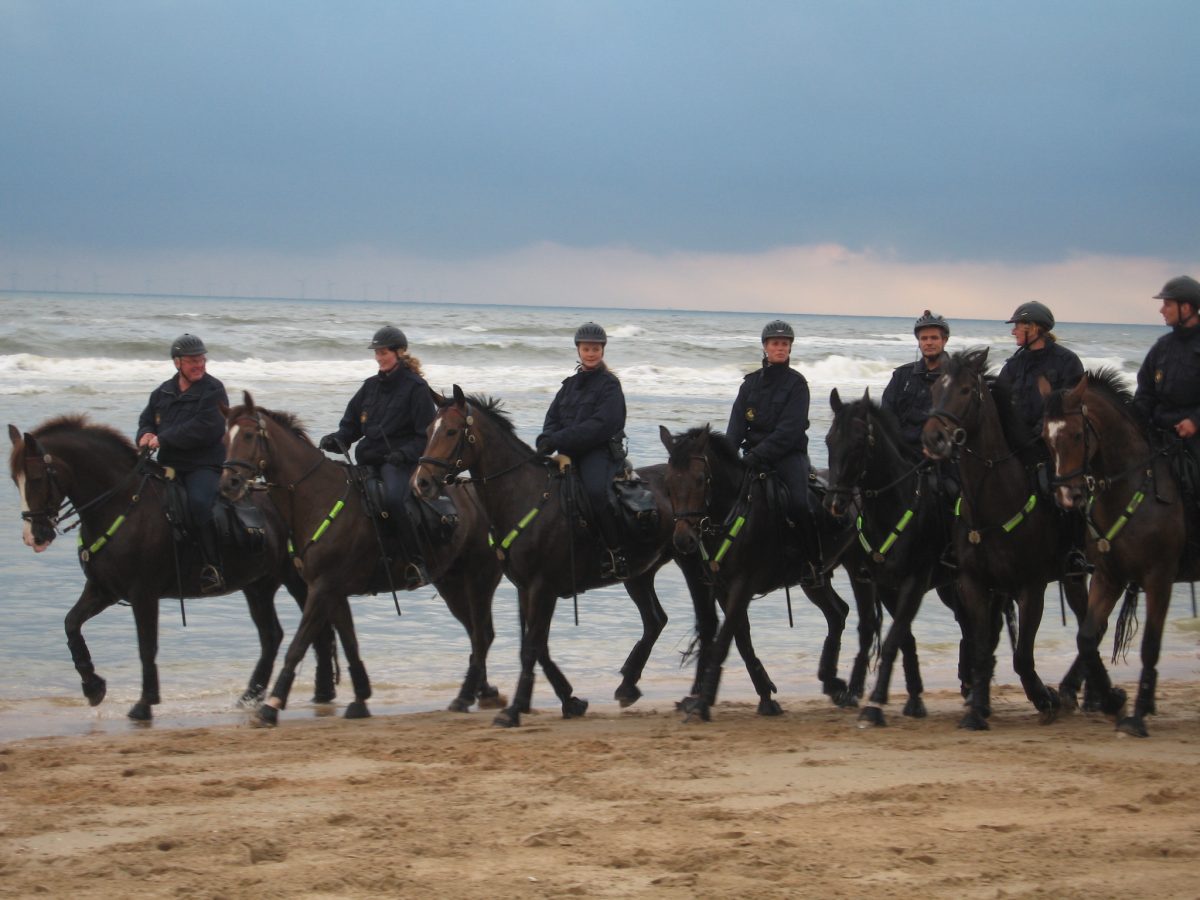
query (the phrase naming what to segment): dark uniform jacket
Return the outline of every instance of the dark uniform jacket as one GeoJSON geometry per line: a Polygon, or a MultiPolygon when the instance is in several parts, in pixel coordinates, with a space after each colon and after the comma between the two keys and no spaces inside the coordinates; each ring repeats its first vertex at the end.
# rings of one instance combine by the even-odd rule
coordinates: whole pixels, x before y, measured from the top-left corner
{"type": "Polygon", "coordinates": [[[1009,387],[1018,417],[1028,427],[1031,440],[1040,437],[1042,426],[1043,402],[1038,383],[1039,376],[1045,376],[1053,391],[1070,386],[1084,373],[1083,365],[1076,354],[1053,341],[1048,340],[1041,350],[1029,351],[1022,347],[1004,364],[998,380],[1009,387]]]}
{"type": "MultiPolygon", "coordinates": [[[[904,441],[915,448],[921,448],[921,434],[932,405],[931,388],[942,372],[942,369],[928,370],[924,357],[915,361],[896,368],[883,394],[881,406],[892,412],[898,420],[904,441]]],[[[943,352],[940,359],[945,360],[948,356],[943,352]]]]}
{"type": "MultiPolygon", "coordinates": [[[[546,414],[542,431],[547,437],[549,448],[574,457],[581,457],[593,450],[608,446],[612,442],[623,440],[626,417],[626,404],[619,379],[605,367],[601,366],[591,371],[581,369],[564,380],[546,414]]],[[[614,451],[613,456],[618,462],[621,454],[614,451]]]]}
{"type": "Polygon", "coordinates": [[[148,433],[156,434],[160,445],[157,457],[161,463],[185,474],[200,468],[219,468],[225,460],[224,438],[225,422],[219,408],[222,404],[228,406],[228,399],[223,383],[207,373],[183,392],[179,391],[177,375],[167,380],[152,392],[147,405],[139,417],[137,439],[148,433]]]}
{"type": "Polygon", "coordinates": [[[732,442],[768,466],[774,465],[793,453],[807,456],[810,394],[806,378],[786,363],[771,365],[765,363],[762,368],[745,376],[730,414],[727,435],[732,442]]]}
{"type": "Polygon", "coordinates": [[[401,465],[415,465],[426,445],[426,429],[435,416],[435,404],[426,380],[402,363],[391,371],[368,377],[349,403],[335,435],[347,446],[358,440],[354,458],[360,465],[382,465],[392,451],[400,456],[401,465]]]}
{"type": "Polygon", "coordinates": [[[1134,403],[1157,428],[1173,430],[1173,425],[1189,417],[1200,427],[1200,326],[1186,329],[1177,328],[1159,338],[1149,351],[1138,373],[1134,403]]]}

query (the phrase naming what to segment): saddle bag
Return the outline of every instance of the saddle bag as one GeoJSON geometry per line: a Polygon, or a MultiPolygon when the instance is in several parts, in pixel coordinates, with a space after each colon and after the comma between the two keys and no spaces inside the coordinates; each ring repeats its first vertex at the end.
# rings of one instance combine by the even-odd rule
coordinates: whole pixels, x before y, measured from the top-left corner
{"type": "Polygon", "coordinates": [[[656,537],[659,526],[659,511],[656,499],[643,480],[633,472],[628,470],[613,480],[616,510],[624,532],[639,541],[650,541],[656,537]]]}
{"type": "Polygon", "coordinates": [[[422,498],[410,497],[406,505],[407,512],[419,531],[426,535],[431,544],[439,546],[449,543],[460,520],[453,499],[447,495],[443,494],[428,501],[422,498]]]}
{"type": "Polygon", "coordinates": [[[219,533],[223,544],[235,546],[246,553],[255,554],[261,553],[265,545],[266,519],[263,509],[253,504],[247,499],[233,505],[224,500],[220,500],[215,518],[218,524],[219,533]]]}

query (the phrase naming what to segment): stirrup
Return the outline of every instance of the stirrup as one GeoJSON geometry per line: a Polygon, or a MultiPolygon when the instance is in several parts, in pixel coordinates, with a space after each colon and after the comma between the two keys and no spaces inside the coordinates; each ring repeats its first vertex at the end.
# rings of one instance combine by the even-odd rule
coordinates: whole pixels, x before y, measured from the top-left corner
{"type": "Polygon", "coordinates": [[[1072,548],[1067,554],[1065,561],[1064,577],[1073,579],[1078,578],[1083,578],[1094,571],[1095,567],[1078,548],[1072,548]]]}
{"type": "Polygon", "coordinates": [[[429,575],[424,566],[418,562],[409,562],[404,567],[403,574],[406,589],[413,590],[424,586],[430,583],[429,575]]]}
{"type": "Polygon", "coordinates": [[[200,568],[199,581],[200,590],[202,594],[207,594],[218,593],[224,590],[225,586],[220,570],[213,564],[205,564],[200,568]]]}
{"type": "Polygon", "coordinates": [[[607,558],[601,562],[601,578],[614,578],[619,581],[624,581],[631,577],[627,559],[623,551],[619,549],[615,550],[606,548],[607,558]]]}
{"type": "Polygon", "coordinates": [[[822,569],[807,561],[802,564],[802,573],[798,582],[801,587],[813,589],[824,587],[827,582],[826,576],[822,569]]]}

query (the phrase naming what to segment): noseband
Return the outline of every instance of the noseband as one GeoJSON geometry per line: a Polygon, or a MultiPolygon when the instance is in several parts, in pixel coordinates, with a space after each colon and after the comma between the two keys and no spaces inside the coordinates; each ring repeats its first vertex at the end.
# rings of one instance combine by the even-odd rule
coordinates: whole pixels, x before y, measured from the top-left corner
{"type": "Polygon", "coordinates": [[[453,484],[461,473],[467,468],[463,458],[468,445],[474,445],[477,439],[471,428],[474,423],[474,416],[469,412],[464,412],[455,406],[447,406],[441,414],[444,418],[452,411],[462,419],[462,425],[457,442],[451,455],[453,462],[448,459],[421,455],[417,461],[418,465],[427,465],[445,470],[446,474],[441,479],[444,484],[453,484]]]}
{"type": "Polygon", "coordinates": [[[254,445],[255,454],[258,458],[257,463],[252,463],[245,460],[233,458],[227,459],[222,465],[222,469],[226,470],[235,471],[240,469],[248,472],[251,479],[261,478],[265,477],[266,457],[266,447],[269,437],[261,412],[256,411],[253,416],[246,414],[233,421],[233,426],[244,422],[253,424],[256,441],[254,445]]]}
{"type": "Polygon", "coordinates": [[[929,417],[937,419],[945,430],[949,433],[951,442],[958,446],[963,445],[967,438],[967,431],[963,420],[971,410],[973,404],[982,404],[983,379],[981,374],[973,374],[975,383],[971,393],[968,406],[961,417],[951,412],[940,405],[930,410],[929,417]]]}
{"type": "Polygon", "coordinates": [[[1088,416],[1087,405],[1081,404],[1080,411],[1073,413],[1064,413],[1064,418],[1077,415],[1082,418],[1083,426],[1083,461],[1079,467],[1069,472],[1057,474],[1050,478],[1050,486],[1055,487],[1062,487],[1078,477],[1082,477],[1089,494],[1094,493],[1096,488],[1096,481],[1090,470],[1090,465],[1092,452],[1088,437],[1092,435],[1098,443],[1099,437],[1092,422],[1088,416]]]}
{"type": "Polygon", "coordinates": [[[676,523],[683,521],[702,532],[709,530],[709,518],[711,503],[711,495],[712,477],[708,457],[702,454],[696,454],[689,457],[692,462],[699,461],[703,464],[704,472],[704,491],[703,508],[699,510],[691,510],[680,512],[675,510],[673,501],[668,494],[668,498],[671,503],[673,520],[676,523]]]}
{"type": "Polygon", "coordinates": [[[59,493],[60,499],[57,504],[49,505],[41,509],[21,511],[20,515],[22,520],[32,524],[34,520],[44,518],[52,529],[57,531],[63,507],[67,502],[67,493],[58,482],[53,456],[38,445],[37,449],[42,453],[41,457],[26,456],[24,468],[27,483],[45,476],[52,488],[59,493]],[[31,477],[31,469],[40,467],[41,471],[31,477]]]}

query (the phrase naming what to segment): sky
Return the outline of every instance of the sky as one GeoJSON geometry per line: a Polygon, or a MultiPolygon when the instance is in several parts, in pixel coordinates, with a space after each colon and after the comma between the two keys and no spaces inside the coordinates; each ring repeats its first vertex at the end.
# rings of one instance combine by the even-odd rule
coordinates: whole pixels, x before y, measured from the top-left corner
{"type": "Polygon", "coordinates": [[[1200,273],[1200,4],[1173,0],[828,2],[741,0],[538,0],[405,2],[0,0],[0,289],[303,297],[916,316],[927,307],[951,316],[1005,319],[1020,302],[1039,298],[1063,321],[1159,323],[1154,293],[1173,275],[1200,273]]]}

